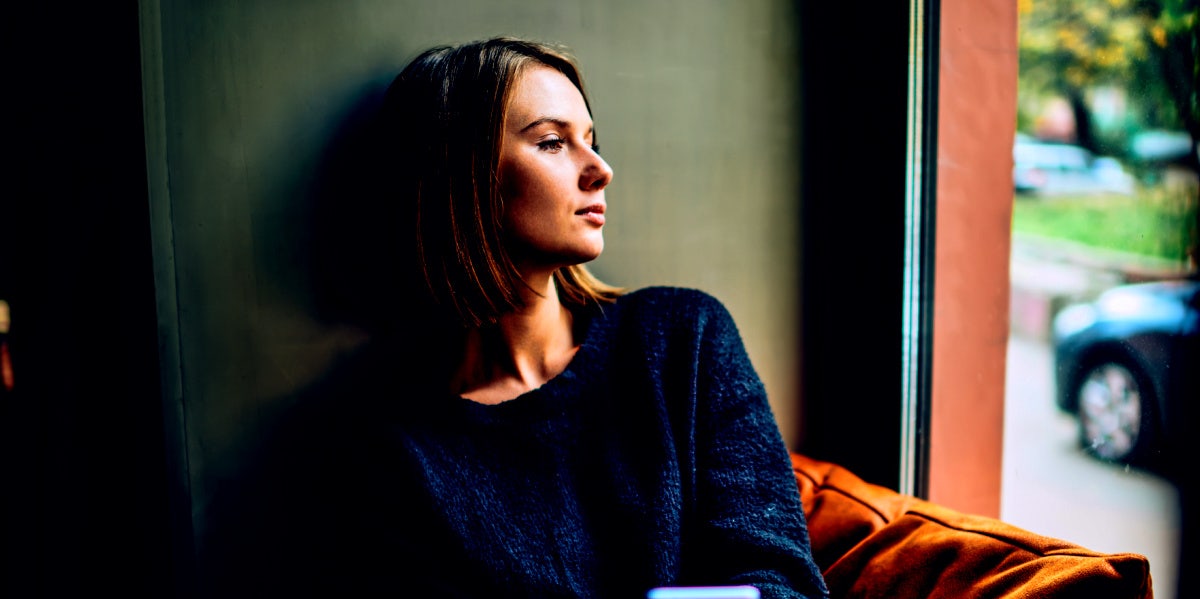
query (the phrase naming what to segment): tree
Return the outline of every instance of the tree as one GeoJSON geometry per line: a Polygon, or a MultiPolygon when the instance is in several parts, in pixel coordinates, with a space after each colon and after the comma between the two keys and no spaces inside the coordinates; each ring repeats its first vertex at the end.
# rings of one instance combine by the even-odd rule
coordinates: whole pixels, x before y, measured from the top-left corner
{"type": "MultiPolygon", "coordinates": [[[[1200,0],[1018,0],[1021,90],[1060,95],[1070,103],[1075,119],[1077,143],[1093,151],[1101,151],[1086,98],[1087,91],[1103,86],[1113,86],[1125,89],[1153,120],[1149,125],[1184,129],[1191,135],[1193,143],[1200,139],[1200,110],[1197,103],[1197,33],[1200,0]]],[[[1200,173],[1194,152],[1188,165],[1200,173]]]]}
{"type": "MultiPolygon", "coordinates": [[[[1160,87],[1162,94],[1171,99],[1179,125],[1188,132],[1195,148],[1200,139],[1200,98],[1198,92],[1200,77],[1200,0],[1141,0],[1138,9],[1147,24],[1147,35],[1151,41],[1149,48],[1152,58],[1144,66],[1144,72],[1136,79],[1160,87]]],[[[1194,172],[1200,173],[1197,153],[1193,150],[1186,163],[1194,172]]]]}

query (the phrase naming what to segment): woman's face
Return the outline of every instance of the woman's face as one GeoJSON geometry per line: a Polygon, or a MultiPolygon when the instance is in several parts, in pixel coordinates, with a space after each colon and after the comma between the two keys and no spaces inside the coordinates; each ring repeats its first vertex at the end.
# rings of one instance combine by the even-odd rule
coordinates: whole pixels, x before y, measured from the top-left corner
{"type": "Polygon", "coordinates": [[[510,252],[518,268],[530,275],[532,270],[552,269],[593,260],[600,255],[604,245],[602,232],[606,208],[604,190],[614,173],[594,147],[593,123],[581,93],[568,78],[556,70],[541,65],[528,68],[517,80],[510,101],[502,139],[498,171],[500,192],[505,204],[504,225],[510,252]]]}

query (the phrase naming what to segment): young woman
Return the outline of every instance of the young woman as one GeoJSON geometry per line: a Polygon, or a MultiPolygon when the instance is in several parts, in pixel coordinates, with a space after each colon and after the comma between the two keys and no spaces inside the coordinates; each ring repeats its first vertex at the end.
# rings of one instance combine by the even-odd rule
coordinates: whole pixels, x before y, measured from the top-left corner
{"type": "Polygon", "coordinates": [[[259,479],[280,495],[253,518],[274,545],[254,552],[243,572],[298,584],[298,589],[429,597],[643,597],[654,586],[752,585],[765,597],[822,597],[828,594],[811,554],[803,512],[783,440],[734,323],[721,303],[701,291],[656,286],[627,293],[599,282],[582,265],[601,255],[611,169],[599,153],[596,129],[578,70],[567,53],[525,40],[500,38],[428,50],[414,59],[392,83],[382,111],[389,181],[403,217],[397,233],[414,276],[415,319],[358,355],[336,385],[324,387],[330,409],[309,420],[323,424],[319,435],[304,427],[305,451],[285,450],[287,465],[259,479]]]}

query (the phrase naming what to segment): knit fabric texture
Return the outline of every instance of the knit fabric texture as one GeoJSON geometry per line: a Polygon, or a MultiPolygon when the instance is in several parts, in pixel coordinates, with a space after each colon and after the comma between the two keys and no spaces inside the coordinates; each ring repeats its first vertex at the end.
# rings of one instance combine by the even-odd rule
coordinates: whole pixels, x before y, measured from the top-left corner
{"type": "Polygon", "coordinates": [[[228,498],[214,499],[212,528],[201,565],[215,594],[453,597],[585,597],[642,598],[654,586],[754,585],[765,598],[828,596],[813,558],[798,489],[784,441],[732,317],[718,300],[699,290],[653,286],[626,295],[587,317],[581,347],[565,371],[537,389],[497,405],[484,405],[446,393],[443,382],[413,371],[412,360],[396,358],[404,340],[378,344],[353,357],[348,368],[295,405],[297,415],[264,444],[243,479],[229,481],[228,498]]]}

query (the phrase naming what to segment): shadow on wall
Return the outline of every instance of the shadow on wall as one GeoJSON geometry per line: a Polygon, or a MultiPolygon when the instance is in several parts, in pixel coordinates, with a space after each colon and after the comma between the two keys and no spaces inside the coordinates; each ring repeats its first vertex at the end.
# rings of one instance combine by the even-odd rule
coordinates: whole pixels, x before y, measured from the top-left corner
{"type": "MultiPolygon", "coordinates": [[[[277,303],[294,306],[323,331],[353,330],[371,335],[410,329],[422,314],[414,292],[423,282],[415,278],[414,222],[405,213],[394,178],[398,151],[381,110],[388,86],[396,72],[366,80],[341,98],[344,109],[330,117],[334,122],[310,169],[294,167],[281,187],[286,190],[267,200],[280,203],[273,209],[284,217],[256,219],[256,239],[277,255],[262,256],[258,276],[268,278],[263,282],[277,294],[277,303]]],[[[289,126],[313,127],[310,119],[289,126]]],[[[344,348],[348,343],[334,341],[333,346],[344,348]]]]}
{"type": "MultiPolygon", "coordinates": [[[[240,422],[229,453],[211,452],[222,463],[203,472],[204,484],[192,488],[199,596],[309,595],[315,587],[305,586],[325,572],[387,571],[371,561],[387,554],[376,546],[344,540],[340,526],[351,526],[356,533],[381,526],[379,522],[356,521],[360,515],[385,513],[384,509],[369,503],[379,490],[353,486],[369,480],[371,450],[361,447],[370,416],[399,405],[392,400],[411,394],[412,372],[432,373],[441,347],[427,332],[433,323],[414,296],[410,265],[415,254],[411,227],[389,177],[394,153],[380,113],[388,81],[366,83],[347,105],[311,173],[298,173],[292,183],[298,193],[281,195],[283,219],[259,219],[255,234],[278,252],[271,267],[258,270],[283,304],[295,305],[324,331],[356,330],[364,333],[351,348],[321,337],[303,352],[325,356],[293,367],[302,373],[300,384],[266,393],[252,422],[240,422]],[[372,378],[370,373],[388,372],[389,381],[372,378]]],[[[358,584],[376,584],[362,576],[341,576],[358,584]]]]}
{"type": "MultiPolygon", "coordinates": [[[[383,144],[377,116],[388,81],[363,80],[348,93],[328,93],[328,105],[341,107],[327,116],[307,114],[284,123],[278,130],[303,132],[262,153],[273,155],[281,170],[260,173],[262,187],[269,190],[253,199],[251,245],[255,254],[252,303],[239,307],[245,312],[250,335],[240,342],[253,344],[244,354],[255,361],[251,385],[239,388],[238,395],[193,403],[184,434],[203,443],[197,458],[188,467],[193,486],[188,491],[198,512],[192,524],[203,531],[205,507],[225,476],[238,476],[262,436],[270,434],[294,406],[296,396],[329,376],[339,360],[377,334],[396,328],[406,296],[399,278],[398,250],[404,244],[397,203],[389,196],[383,144]]],[[[222,355],[229,346],[213,348],[222,355]]]]}
{"type": "Polygon", "coordinates": [[[374,81],[366,85],[345,114],[319,161],[312,186],[306,194],[296,243],[307,272],[301,273],[308,287],[294,290],[311,299],[312,314],[324,325],[348,324],[369,331],[379,330],[395,320],[397,308],[404,305],[397,263],[401,255],[400,241],[405,239],[399,206],[388,187],[388,147],[381,126],[379,113],[387,86],[374,81]]]}

